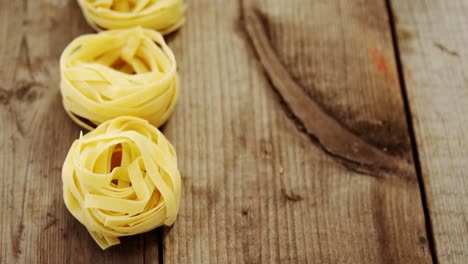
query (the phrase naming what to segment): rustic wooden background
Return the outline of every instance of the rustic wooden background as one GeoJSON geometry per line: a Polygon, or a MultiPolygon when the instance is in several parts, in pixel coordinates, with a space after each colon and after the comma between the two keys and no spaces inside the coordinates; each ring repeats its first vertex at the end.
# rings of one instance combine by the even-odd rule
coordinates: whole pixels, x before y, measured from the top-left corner
{"type": "Polygon", "coordinates": [[[462,0],[238,0],[188,0],[187,24],[167,39],[177,58],[182,82],[181,98],[173,116],[163,131],[174,144],[178,152],[183,180],[183,192],[180,213],[175,226],[123,239],[122,244],[103,252],[78,222],[67,211],[62,201],[60,170],[68,148],[81,130],[66,115],[61,105],[58,60],[63,48],[75,37],[92,31],[85,22],[75,0],[0,1],[0,91],[1,263],[376,263],[468,263],[468,17],[468,1],[462,0]]]}

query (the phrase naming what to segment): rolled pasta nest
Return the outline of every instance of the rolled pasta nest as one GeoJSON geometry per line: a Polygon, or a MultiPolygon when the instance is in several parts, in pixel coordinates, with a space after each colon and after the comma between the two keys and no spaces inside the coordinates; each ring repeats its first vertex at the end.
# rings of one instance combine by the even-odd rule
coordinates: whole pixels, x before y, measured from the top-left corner
{"type": "Polygon", "coordinates": [[[60,61],[61,82],[60,86],[65,110],[74,121],[84,128],[90,130],[101,123],[119,116],[136,116],[147,120],[157,128],[167,121],[175,106],[178,97],[179,89],[176,60],[173,53],[164,40],[161,34],[153,30],[136,27],[131,29],[119,30],[111,30],[94,34],[83,35],[75,39],[66,47],[61,56],[60,61]]]}
{"type": "Polygon", "coordinates": [[[77,0],[87,21],[94,29],[98,31],[110,29],[121,29],[139,26],[156,30],[163,34],[167,34],[172,32],[180,27],[185,23],[185,19],[184,15],[186,8],[183,0],[77,0]]]}
{"type": "Polygon", "coordinates": [[[181,187],[181,178],[178,170],[176,154],[171,144],[158,129],[152,126],[145,120],[134,117],[120,117],[113,120],[103,123],[94,130],[76,140],[71,146],[63,166],[62,173],[64,199],[66,206],[75,218],[85,225],[89,232],[102,249],[119,243],[119,237],[132,235],[145,232],[162,225],[172,225],[178,215],[181,187]]]}

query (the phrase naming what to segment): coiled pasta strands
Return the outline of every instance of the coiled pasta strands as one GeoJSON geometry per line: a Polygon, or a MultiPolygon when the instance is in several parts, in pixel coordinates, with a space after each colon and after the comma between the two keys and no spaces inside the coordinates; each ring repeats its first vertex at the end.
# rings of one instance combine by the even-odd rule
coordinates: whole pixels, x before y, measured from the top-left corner
{"type": "Polygon", "coordinates": [[[112,29],[122,29],[140,26],[156,30],[165,35],[172,32],[182,26],[185,21],[184,15],[186,8],[183,0],[77,0],[87,21],[91,27],[98,31],[112,29]]]}
{"type": "Polygon", "coordinates": [[[158,129],[151,125],[145,120],[139,118],[124,116],[106,122],[100,125],[94,130],[76,140],[72,145],[67,155],[62,169],[63,195],[66,206],[73,216],[87,228],[89,232],[102,249],[106,248],[119,243],[119,237],[132,235],[149,231],[159,226],[173,224],[178,213],[181,189],[181,177],[178,170],[176,154],[171,144],[158,129]]]}
{"type": "Polygon", "coordinates": [[[174,108],[178,97],[179,89],[176,60],[173,53],[164,40],[161,34],[153,30],[138,27],[124,30],[113,30],[80,36],[71,42],[62,53],[60,60],[61,81],[60,86],[65,110],[76,123],[89,130],[103,122],[124,115],[140,117],[147,120],[156,127],[161,126],[168,119],[174,108]]]}

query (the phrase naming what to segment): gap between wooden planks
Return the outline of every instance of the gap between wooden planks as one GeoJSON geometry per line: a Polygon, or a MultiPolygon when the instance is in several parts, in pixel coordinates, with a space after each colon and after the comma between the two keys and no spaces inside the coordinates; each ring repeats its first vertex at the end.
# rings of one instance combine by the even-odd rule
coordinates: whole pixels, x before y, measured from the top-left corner
{"type": "Polygon", "coordinates": [[[466,48],[468,41],[468,1],[421,0],[411,1],[391,0],[396,18],[396,27],[407,95],[410,106],[426,194],[432,234],[435,246],[436,261],[440,263],[468,263],[468,179],[466,173],[466,159],[468,152],[466,113],[468,109],[468,66],[465,59],[468,55],[466,48]]]}

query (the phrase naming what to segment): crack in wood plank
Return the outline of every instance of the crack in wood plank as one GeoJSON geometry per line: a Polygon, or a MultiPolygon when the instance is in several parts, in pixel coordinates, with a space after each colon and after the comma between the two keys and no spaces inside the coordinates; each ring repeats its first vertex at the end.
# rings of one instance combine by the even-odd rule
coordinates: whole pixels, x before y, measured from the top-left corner
{"type": "Polygon", "coordinates": [[[26,35],[23,35],[21,41],[20,45],[20,49],[18,62],[18,67],[22,67],[26,66],[27,71],[32,81],[36,81],[34,79],[33,70],[30,53],[26,35]]]}
{"type": "Polygon", "coordinates": [[[299,130],[305,134],[322,148],[324,152],[351,170],[359,173],[378,178],[383,178],[392,174],[408,181],[415,181],[414,172],[414,167],[402,158],[390,155],[367,142],[351,132],[338,121],[325,112],[296,82],[280,60],[270,42],[266,29],[266,19],[259,10],[245,7],[243,1],[240,1],[241,25],[248,38],[249,45],[253,47],[264,70],[265,75],[271,86],[280,97],[287,115],[300,129],[299,130]]]}
{"type": "Polygon", "coordinates": [[[53,214],[49,212],[47,214],[47,219],[49,219],[49,220],[45,226],[44,226],[42,230],[45,231],[47,230],[56,224],[58,220],[56,216],[53,214]]]}
{"type": "Polygon", "coordinates": [[[442,44],[437,42],[433,42],[434,46],[440,50],[441,51],[453,57],[457,57],[459,58],[460,56],[458,52],[450,49],[445,46],[442,44]]]}
{"type": "Polygon", "coordinates": [[[11,98],[12,96],[12,92],[9,90],[3,89],[5,88],[0,87],[0,105],[7,105],[8,107],[11,98]]]}

